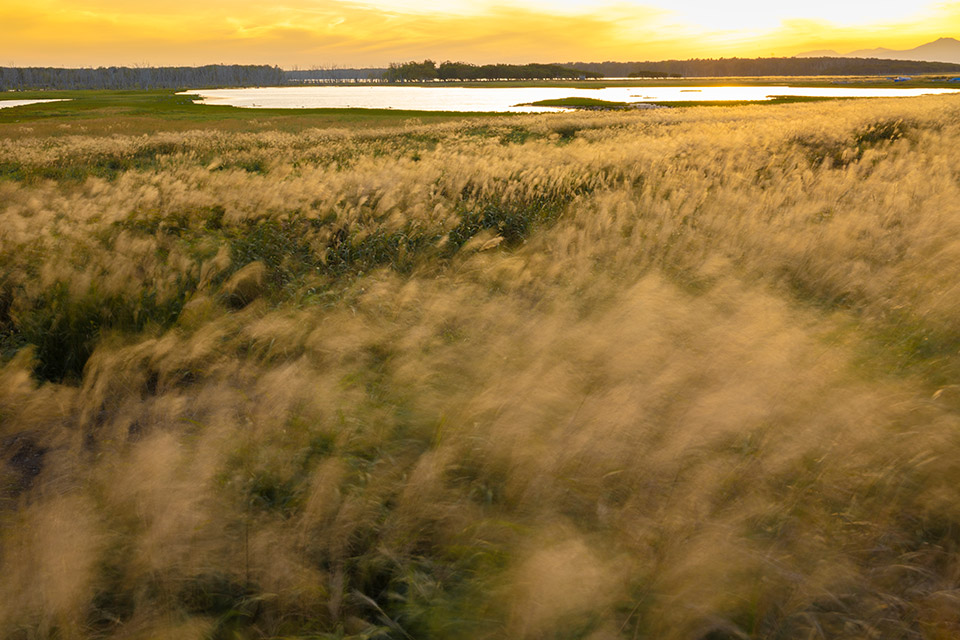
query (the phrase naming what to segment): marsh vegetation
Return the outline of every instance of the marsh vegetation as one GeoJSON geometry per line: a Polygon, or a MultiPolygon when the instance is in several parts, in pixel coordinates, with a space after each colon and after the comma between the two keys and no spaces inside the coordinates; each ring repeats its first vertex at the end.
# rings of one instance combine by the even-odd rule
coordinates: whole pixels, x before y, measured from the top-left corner
{"type": "Polygon", "coordinates": [[[960,179],[960,100],[939,96],[897,100],[517,116],[383,127],[232,131],[211,126],[141,133],[130,122],[117,130],[81,133],[40,124],[5,124],[0,158],[0,636],[16,639],[66,638],[948,638],[960,631],[960,179]]]}

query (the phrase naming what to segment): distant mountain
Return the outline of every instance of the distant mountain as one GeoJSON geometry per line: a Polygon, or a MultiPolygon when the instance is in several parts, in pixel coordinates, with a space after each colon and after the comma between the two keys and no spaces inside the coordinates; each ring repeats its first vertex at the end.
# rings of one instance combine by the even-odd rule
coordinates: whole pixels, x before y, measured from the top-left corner
{"type": "Polygon", "coordinates": [[[793,57],[805,58],[824,57],[844,57],[843,55],[834,50],[817,50],[799,54],[793,57]]]}
{"type": "Polygon", "coordinates": [[[562,66],[587,72],[595,72],[609,78],[656,74],[678,75],[684,77],[721,77],[887,75],[949,74],[960,77],[960,63],[950,63],[907,60],[826,56],[801,58],[733,58],[622,62],[566,62],[562,66]]]}
{"type": "Polygon", "coordinates": [[[878,59],[941,62],[960,64],[960,40],[950,37],[944,37],[911,49],[903,50],[895,50],[887,48],[882,48],[858,50],[845,54],[840,54],[831,50],[820,50],[803,53],[796,56],[805,58],[816,57],[874,58],[878,59]]]}

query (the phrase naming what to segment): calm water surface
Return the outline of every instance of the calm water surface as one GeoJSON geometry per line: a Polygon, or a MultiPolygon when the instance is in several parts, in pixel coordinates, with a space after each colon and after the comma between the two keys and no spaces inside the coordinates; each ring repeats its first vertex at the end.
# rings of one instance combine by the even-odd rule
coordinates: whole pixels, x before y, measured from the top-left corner
{"type": "Polygon", "coordinates": [[[641,87],[606,87],[597,89],[517,87],[471,88],[463,87],[340,86],[288,87],[202,90],[183,92],[202,96],[204,104],[216,104],[252,108],[365,108],[437,111],[556,112],[565,109],[519,105],[545,100],[572,97],[585,97],[609,101],[637,103],[662,101],[737,100],[766,100],[776,96],[845,97],[901,97],[960,92],[955,89],[940,89],[760,86],[718,87],[667,86],[641,87]]]}
{"type": "Polygon", "coordinates": [[[44,103],[51,102],[66,101],[66,99],[52,99],[30,100],[12,100],[0,99],[0,108],[8,108],[28,105],[31,104],[44,103]]]}

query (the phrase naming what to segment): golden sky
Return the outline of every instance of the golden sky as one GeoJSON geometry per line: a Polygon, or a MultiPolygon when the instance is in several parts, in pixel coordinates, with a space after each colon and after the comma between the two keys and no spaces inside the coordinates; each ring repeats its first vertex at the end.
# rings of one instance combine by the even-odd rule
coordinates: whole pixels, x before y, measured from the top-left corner
{"type": "Polygon", "coordinates": [[[789,55],[815,49],[910,48],[940,37],[960,35],[960,2],[807,0],[803,2],[721,0],[522,0],[511,2],[480,0],[277,0],[169,0],[144,3],[128,0],[0,0],[0,65],[88,66],[149,64],[270,63],[287,68],[321,66],[385,66],[388,62],[414,59],[459,60],[475,63],[657,60],[669,58],[789,55]]]}

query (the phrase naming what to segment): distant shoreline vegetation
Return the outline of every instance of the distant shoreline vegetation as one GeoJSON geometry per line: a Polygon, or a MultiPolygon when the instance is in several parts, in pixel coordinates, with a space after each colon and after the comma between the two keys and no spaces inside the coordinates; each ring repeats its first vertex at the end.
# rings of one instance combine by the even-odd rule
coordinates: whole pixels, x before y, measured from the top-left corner
{"type": "Polygon", "coordinates": [[[461,62],[446,61],[438,65],[433,61],[428,59],[421,62],[391,63],[382,77],[388,82],[427,81],[431,80],[450,81],[475,80],[521,80],[544,79],[582,79],[603,77],[603,73],[568,68],[554,64],[529,64],[521,65],[499,64],[477,65],[461,62]]]}
{"type": "Polygon", "coordinates": [[[777,76],[809,77],[816,76],[902,76],[932,74],[960,75],[960,64],[933,62],[868,58],[818,57],[814,58],[734,58],[617,62],[576,62],[517,65],[499,64],[479,65],[448,61],[438,64],[431,60],[391,63],[387,69],[353,69],[333,67],[286,71],[288,83],[298,84],[350,82],[446,82],[459,81],[595,79],[604,78],[673,79],[695,77],[754,77],[777,76]]]}
{"type": "Polygon", "coordinates": [[[784,76],[789,77],[839,76],[907,76],[929,74],[960,75],[960,64],[899,60],[829,57],[812,58],[736,58],[671,60],[655,62],[571,62],[560,64],[496,64],[480,65],[448,61],[438,64],[431,60],[392,63],[388,68],[348,68],[332,66],[285,70],[277,66],[263,65],[209,65],[194,67],[100,67],[96,68],[0,67],[0,91],[55,90],[134,90],[306,85],[321,83],[372,83],[571,80],[611,78],[662,79],[784,76]]]}
{"type": "Polygon", "coordinates": [[[109,67],[87,68],[21,67],[0,67],[0,90],[131,90],[196,88],[210,86],[229,87],[282,85],[286,83],[285,71],[279,67],[266,65],[206,65],[197,67],[109,67]]]}
{"type": "Polygon", "coordinates": [[[681,74],[658,71],[652,71],[643,70],[631,72],[626,77],[633,78],[683,78],[681,74]]]}

